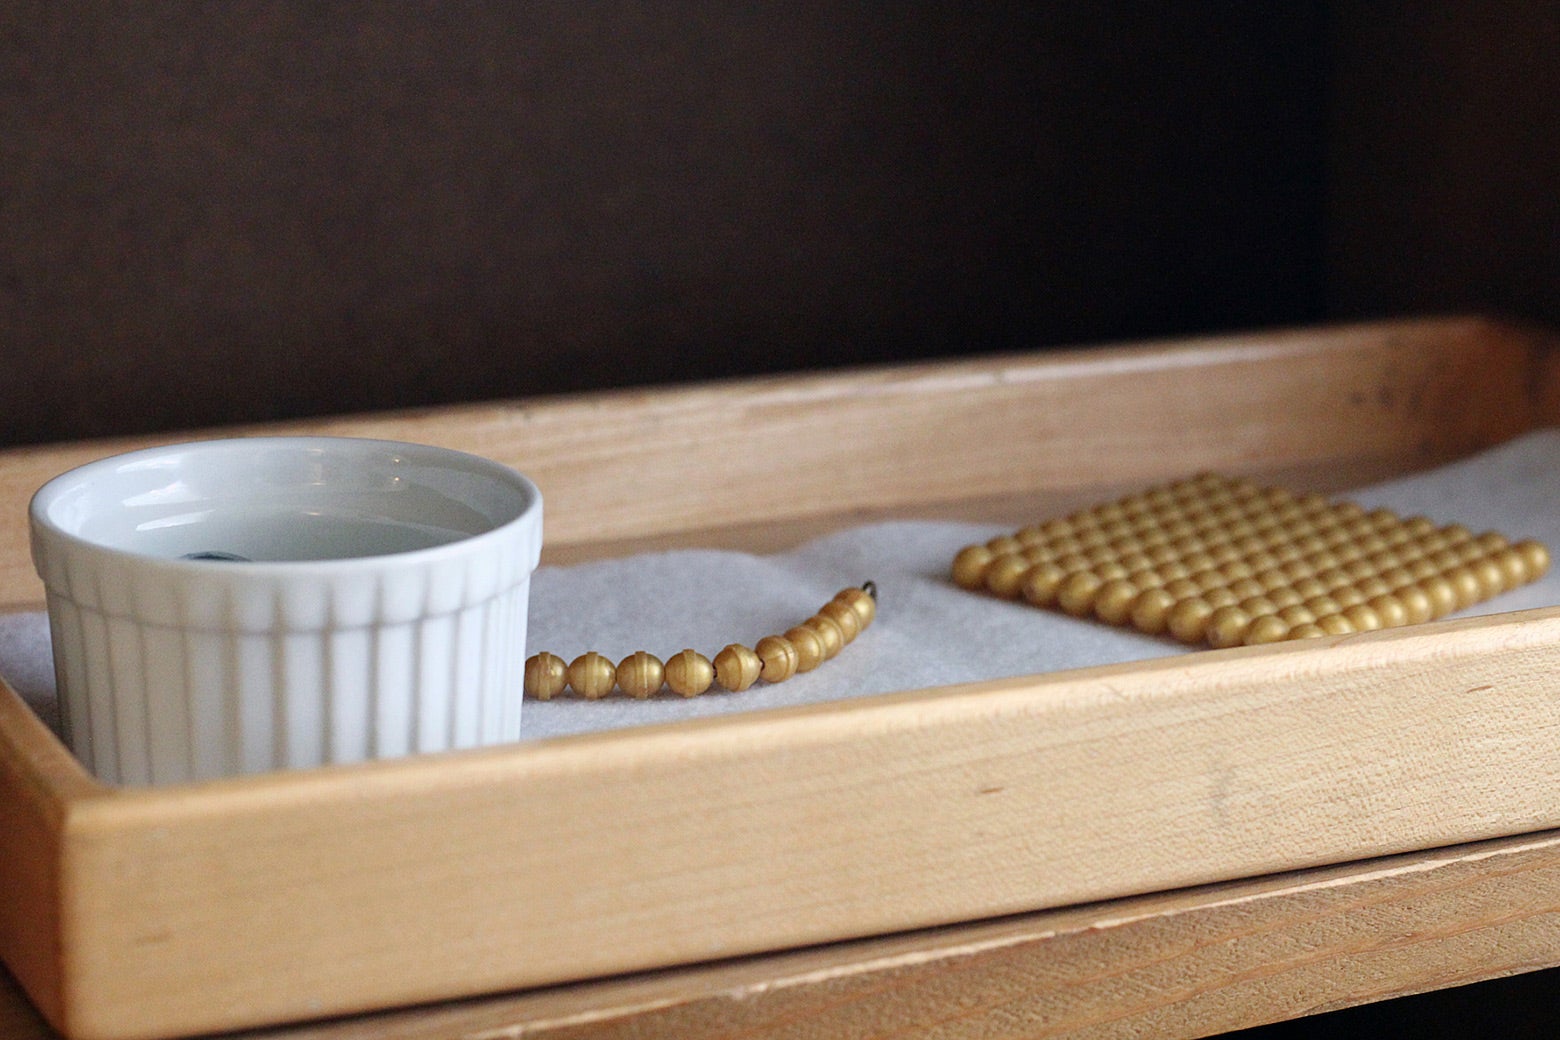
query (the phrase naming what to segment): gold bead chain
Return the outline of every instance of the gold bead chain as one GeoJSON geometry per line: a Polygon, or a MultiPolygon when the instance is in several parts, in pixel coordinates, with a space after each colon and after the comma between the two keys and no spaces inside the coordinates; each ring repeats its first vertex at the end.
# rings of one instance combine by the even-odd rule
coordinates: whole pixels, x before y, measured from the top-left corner
{"type": "Polygon", "coordinates": [[[1548,549],[1534,540],[1511,543],[1496,531],[1475,535],[1458,523],[1440,527],[1423,517],[1402,518],[1383,508],[1368,513],[1358,505],[1207,473],[1032,526],[959,551],[952,564],[952,578],[959,586],[1099,620],[1216,648],[1380,629],[1439,618],[1540,578],[1551,565],[1548,549]]]}
{"type": "Polygon", "coordinates": [[[583,653],[569,663],[547,651],[531,656],[524,665],[524,696],[546,701],[571,691],[578,697],[594,700],[608,696],[616,689],[626,696],[645,700],[665,688],[684,697],[699,696],[716,684],[730,692],[742,692],[761,679],[769,683],[779,683],[834,657],[872,623],[876,615],[876,586],[871,582],[843,590],[809,619],[779,635],[771,635],[757,641],[752,648],[742,644],[729,644],[712,659],[687,648],[664,661],[641,650],[616,663],[594,651],[583,653]]]}

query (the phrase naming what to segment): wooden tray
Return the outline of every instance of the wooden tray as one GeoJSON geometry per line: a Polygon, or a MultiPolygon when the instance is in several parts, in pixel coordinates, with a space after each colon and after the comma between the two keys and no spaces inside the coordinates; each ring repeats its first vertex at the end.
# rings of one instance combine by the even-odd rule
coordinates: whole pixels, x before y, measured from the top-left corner
{"type": "MultiPolygon", "coordinates": [[[[72,1037],[140,1038],[244,1027],[602,976],[937,925],[1519,833],[1560,824],[1559,610],[1540,610],[1299,644],[1241,649],[472,752],[153,790],[118,791],[95,783],[8,689],[0,701],[0,956],[49,1020],[72,1037]]],[[[1120,488],[1205,468],[1274,476],[1325,489],[1453,459],[1555,420],[1559,385],[1551,341],[1533,331],[1470,319],[1267,334],[338,420],[280,429],[413,439],[476,451],[525,469],[547,493],[549,554],[555,560],[682,542],[768,548],[866,517],[919,515],[1021,520],[1120,488]]],[[[49,475],[140,441],[20,450],[0,457],[0,603],[35,605],[42,596],[27,559],[24,501],[49,475]]]]}

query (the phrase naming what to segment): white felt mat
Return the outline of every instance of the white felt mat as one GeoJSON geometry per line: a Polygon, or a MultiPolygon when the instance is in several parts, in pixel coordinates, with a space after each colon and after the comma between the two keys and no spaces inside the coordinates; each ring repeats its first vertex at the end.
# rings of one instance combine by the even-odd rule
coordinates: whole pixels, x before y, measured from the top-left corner
{"type": "MultiPolygon", "coordinates": [[[[713,691],[692,700],[666,695],[644,702],[617,697],[601,701],[526,702],[522,734],[527,739],[1137,659],[1188,652],[1173,642],[966,592],[947,580],[948,565],[958,548],[1008,530],[997,526],[935,522],[900,522],[866,526],[829,536],[784,554],[762,557],[719,551],[683,551],[539,570],[533,579],[528,653],[547,649],[567,659],[591,648],[616,659],[641,648],[664,658],[687,646],[711,656],[728,642],[752,642],[801,622],[844,586],[873,579],[880,589],[879,616],[874,626],[833,661],[780,685],[758,685],[738,695],[713,691]]],[[[1495,528],[1515,540],[1532,537],[1560,552],[1560,430],[1539,431],[1466,461],[1345,495],[1369,509],[1384,505],[1404,515],[1423,514],[1439,524],[1462,523],[1477,532],[1495,528]]],[[[0,673],[49,721],[55,717],[46,621],[41,613],[0,617],[0,673]]],[[[1560,567],[1542,580],[1465,612],[1475,614],[1560,604],[1560,567]]]]}

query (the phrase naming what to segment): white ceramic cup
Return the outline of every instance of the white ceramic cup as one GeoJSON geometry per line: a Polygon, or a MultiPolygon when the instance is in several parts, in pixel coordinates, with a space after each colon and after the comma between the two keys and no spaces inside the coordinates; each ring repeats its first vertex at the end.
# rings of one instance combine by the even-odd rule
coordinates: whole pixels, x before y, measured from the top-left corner
{"type": "Polygon", "coordinates": [[[160,784],[502,743],[519,737],[528,588],[541,549],[541,494],[530,480],[503,465],[476,456],[434,447],[375,440],[301,437],[218,440],[147,449],[96,461],[55,478],[36,493],[30,511],[34,563],[45,584],[64,737],[90,771],[110,784],[160,784]]]}

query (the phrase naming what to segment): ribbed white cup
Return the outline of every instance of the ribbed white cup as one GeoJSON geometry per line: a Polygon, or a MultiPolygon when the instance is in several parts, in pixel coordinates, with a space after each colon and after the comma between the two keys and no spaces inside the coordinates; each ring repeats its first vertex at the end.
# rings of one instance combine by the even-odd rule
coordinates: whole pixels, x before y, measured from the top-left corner
{"type": "Polygon", "coordinates": [[[36,493],[30,511],[34,562],[46,588],[61,714],[67,743],[92,773],[111,784],[159,784],[502,743],[519,736],[528,588],[541,547],[541,496],[533,483],[507,467],[472,455],[421,445],[343,438],[254,438],[173,445],[103,459],[56,477],[36,493]],[[205,553],[232,554],[245,561],[184,558],[205,553]]]}

